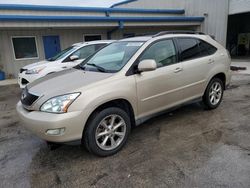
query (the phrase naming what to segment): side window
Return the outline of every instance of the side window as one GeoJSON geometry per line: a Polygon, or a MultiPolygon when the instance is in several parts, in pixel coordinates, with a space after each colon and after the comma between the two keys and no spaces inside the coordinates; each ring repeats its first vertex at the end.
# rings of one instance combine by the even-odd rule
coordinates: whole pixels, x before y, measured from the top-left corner
{"type": "Polygon", "coordinates": [[[154,59],[156,62],[158,67],[166,66],[169,65],[173,64],[177,62],[177,56],[174,44],[172,40],[162,40],[164,41],[160,41],[154,44],[147,49],[146,50],[141,57],[140,60],[141,61],[145,59],[154,59]]]}
{"type": "Polygon", "coordinates": [[[180,46],[181,52],[181,60],[184,61],[197,58],[201,55],[198,53],[200,53],[198,44],[196,39],[190,38],[178,38],[178,45],[180,46]]]}
{"type": "Polygon", "coordinates": [[[107,45],[106,43],[101,43],[103,44],[95,44],[95,51],[96,51],[103,47],[107,45]]]}
{"type": "Polygon", "coordinates": [[[202,57],[214,54],[217,50],[217,48],[216,48],[210,44],[204,41],[200,40],[198,40],[198,42],[200,50],[200,57],[202,57]]]}
{"type": "Polygon", "coordinates": [[[80,58],[78,59],[86,59],[87,57],[91,55],[96,51],[95,46],[96,45],[88,45],[90,46],[86,46],[79,49],[71,55],[76,55],[80,58]]]}

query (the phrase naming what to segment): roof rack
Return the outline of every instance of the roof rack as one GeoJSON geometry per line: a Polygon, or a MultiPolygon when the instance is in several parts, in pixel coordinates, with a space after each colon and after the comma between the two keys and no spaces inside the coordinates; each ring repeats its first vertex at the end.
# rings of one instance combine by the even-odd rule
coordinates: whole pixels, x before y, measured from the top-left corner
{"type": "Polygon", "coordinates": [[[163,31],[158,33],[152,36],[155,37],[156,37],[168,34],[196,34],[205,35],[205,33],[196,31],[188,30],[175,30],[171,31],[163,31]]]}

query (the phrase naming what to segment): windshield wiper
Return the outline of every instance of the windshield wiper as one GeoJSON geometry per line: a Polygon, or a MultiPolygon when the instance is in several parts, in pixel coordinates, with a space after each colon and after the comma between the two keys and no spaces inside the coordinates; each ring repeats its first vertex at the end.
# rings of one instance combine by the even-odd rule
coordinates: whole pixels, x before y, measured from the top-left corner
{"type": "Polygon", "coordinates": [[[108,71],[104,68],[93,63],[88,63],[86,64],[92,66],[96,68],[101,72],[106,72],[108,71]]]}

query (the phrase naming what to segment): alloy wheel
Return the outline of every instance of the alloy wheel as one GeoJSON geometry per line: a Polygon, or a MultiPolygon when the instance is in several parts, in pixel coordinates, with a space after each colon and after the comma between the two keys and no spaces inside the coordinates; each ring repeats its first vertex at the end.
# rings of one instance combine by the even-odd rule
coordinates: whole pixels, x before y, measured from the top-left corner
{"type": "Polygon", "coordinates": [[[220,83],[218,82],[214,82],[210,88],[209,93],[209,100],[212,105],[216,105],[220,102],[222,95],[222,87],[220,83]]]}
{"type": "Polygon", "coordinates": [[[116,148],[121,144],[124,139],[126,132],[126,124],[124,120],[121,116],[114,114],[107,116],[104,118],[102,120],[99,124],[96,129],[95,137],[96,143],[102,150],[112,150],[116,148]]]}

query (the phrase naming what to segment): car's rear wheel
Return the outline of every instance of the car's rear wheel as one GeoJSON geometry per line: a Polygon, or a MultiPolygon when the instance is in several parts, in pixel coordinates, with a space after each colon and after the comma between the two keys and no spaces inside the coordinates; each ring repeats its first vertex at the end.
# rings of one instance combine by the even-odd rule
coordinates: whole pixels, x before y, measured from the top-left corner
{"type": "Polygon", "coordinates": [[[217,108],[220,104],[222,100],[223,96],[224,88],[223,82],[218,78],[213,78],[209,83],[203,96],[203,102],[207,110],[208,109],[213,109],[217,108]]]}
{"type": "Polygon", "coordinates": [[[86,148],[92,153],[99,156],[107,156],[112,155],[118,152],[125,144],[129,135],[131,127],[130,119],[127,113],[123,110],[119,108],[114,107],[110,107],[103,110],[99,112],[95,112],[90,118],[85,128],[83,136],[83,141],[86,148]]]}

